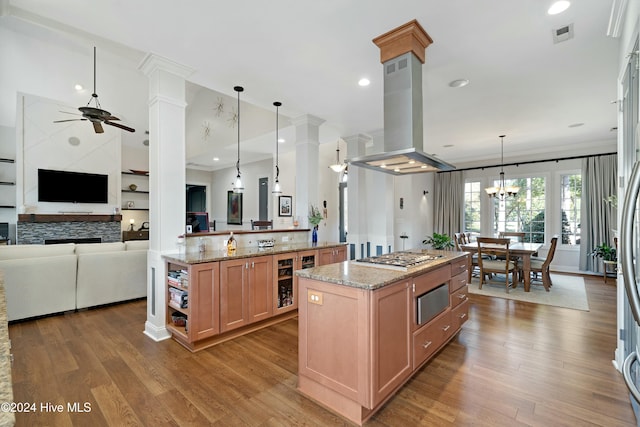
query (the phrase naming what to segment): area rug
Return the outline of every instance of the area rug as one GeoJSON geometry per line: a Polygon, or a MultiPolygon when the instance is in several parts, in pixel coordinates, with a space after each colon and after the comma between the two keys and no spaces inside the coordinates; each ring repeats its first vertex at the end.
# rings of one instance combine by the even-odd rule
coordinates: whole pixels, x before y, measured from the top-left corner
{"type": "Polygon", "coordinates": [[[480,295],[521,301],[567,308],[585,311],[589,311],[589,306],[583,277],[553,274],[551,276],[553,285],[548,293],[542,285],[532,285],[529,292],[524,292],[524,285],[520,282],[515,289],[511,288],[507,294],[505,290],[504,279],[500,282],[494,278],[488,283],[483,284],[482,289],[478,289],[479,283],[479,278],[474,277],[468,288],[470,293],[480,295]]]}

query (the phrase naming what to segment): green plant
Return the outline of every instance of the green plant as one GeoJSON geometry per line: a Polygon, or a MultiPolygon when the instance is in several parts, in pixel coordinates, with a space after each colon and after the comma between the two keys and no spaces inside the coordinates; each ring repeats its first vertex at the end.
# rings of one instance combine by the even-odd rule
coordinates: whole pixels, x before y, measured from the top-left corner
{"type": "Polygon", "coordinates": [[[612,247],[606,244],[597,245],[589,255],[601,258],[605,261],[617,261],[617,251],[615,247],[612,247]]]}
{"type": "Polygon", "coordinates": [[[308,218],[310,223],[315,227],[319,225],[320,222],[324,219],[318,207],[313,205],[310,205],[310,206],[308,218]]]}
{"type": "Polygon", "coordinates": [[[449,249],[454,247],[454,244],[450,236],[443,234],[435,233],[427,238],[421,242],[426,245],[430,245],[434,249],[449,249]]]}

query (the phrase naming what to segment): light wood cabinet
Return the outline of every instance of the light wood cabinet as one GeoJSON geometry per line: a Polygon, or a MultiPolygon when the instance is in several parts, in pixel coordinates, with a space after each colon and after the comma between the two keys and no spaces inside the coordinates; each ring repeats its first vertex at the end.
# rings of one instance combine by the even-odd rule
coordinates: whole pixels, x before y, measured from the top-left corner
{"type": "Polygon", "coordinates": [[[301,277],[299,279],[299,331],[298,390],[360,426],[372,415],[422,366],[450,341],[468,318],[468,302],[466,298],[466,272],[467,258],[454,260],[428,272],[410,277],[374,290],[369,290],[301,277]],[[417,302],[420,295],[443,288],[445,295],[438,291],[439,301],[443,301],[442,310],[420,326],[417,321],[417,302]]]}
{"type": "Polygon", "coordinates": [[[225,332],[272,316],[272,279],[273,269],[271,256],[258,257],[225,261],[220,263],[220,331],[225,332]]]}
{"type": "Polygon", "coordinates": [[[278,314],[294,310],[298,308],[298,278],[295,276],[294,271],[315,267],[318,254],[316,250],[305,251],[275,255],[273,257],[273,297],[273,310],[274,314],[278,314]]]}
{"type": "Polygon", "coordinates": [[[185,344],[199,340],[218,334],[219,330],[218,306],[219,302],[218,262],[192,265],[170,262],[167,266],[167,327],[179,341],[185,344]]]}
{"type": "Polygon", "coordinates": [[[318,250],[318,266],[325,265],[340,262],[347,261],[347,250],[346,246],[338,246],[340,247],[327,248],[318,250]]]}

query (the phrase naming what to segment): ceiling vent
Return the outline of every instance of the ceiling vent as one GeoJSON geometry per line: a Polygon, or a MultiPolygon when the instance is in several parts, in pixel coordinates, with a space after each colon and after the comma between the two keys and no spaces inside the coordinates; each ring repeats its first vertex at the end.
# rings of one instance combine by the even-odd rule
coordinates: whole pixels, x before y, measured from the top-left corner
{"type": "Polygon", "coordinates": [[[554,44],[560,43],[568,40],[574,38],[573,23],[565,26],[552,30],[554,44]]]}

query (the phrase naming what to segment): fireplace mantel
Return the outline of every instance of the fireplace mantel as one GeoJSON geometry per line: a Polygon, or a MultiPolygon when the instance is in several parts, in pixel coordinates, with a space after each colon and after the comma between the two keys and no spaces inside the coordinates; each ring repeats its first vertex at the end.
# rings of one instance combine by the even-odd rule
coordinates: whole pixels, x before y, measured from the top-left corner
{"type": "Polygon", "coordinates": [[[17,244],[45,244],[48,240],[87,239],[96,239],[101,242],[114,242],[121,241],[121,228],[122,214],[95,214],[73,213],[61,213],[59,214],[18,214],[17,231],[17,244]]]}
{"type": "Polygon", "coordinates": [[[122,214],[85,214],[72,213],[68,214],[18,214],[18,222],[33,223],[69,222],[122,222],[122,214]]]}

